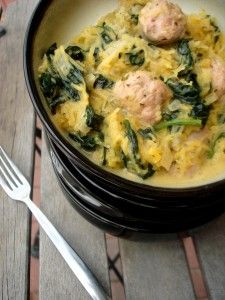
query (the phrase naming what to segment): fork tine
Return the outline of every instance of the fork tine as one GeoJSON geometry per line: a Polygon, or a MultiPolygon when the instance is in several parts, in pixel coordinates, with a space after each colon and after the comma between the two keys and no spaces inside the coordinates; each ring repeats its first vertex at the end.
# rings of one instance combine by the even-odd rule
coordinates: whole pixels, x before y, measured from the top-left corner
{"type": "MultiPolygon", "coordinates": [[[[6,163],[2,157],[0,153],[0,162],[2,162],[2,166],[3,164],[5,170],[5,174],[9,173],[8,174],[8,177],[12,179],[9,181],[13,181],[14,185],[17,186],[19,186],[17,185],[21,183],[20,182],[6,163]]],[[[1,167],[1,171],[3,172],[3,167],[1,167]]]]}
{"type": "Polygon", "coordinates": [[[6,179],[5,180],[3,179],[5,182],[6,180],[8,184],[11,189],[13,189],[13,185],[16,187],[15,183],[13,183],[12,178],[11,180],[5,171],[0,164],[0,172],[4,175],[2,176],[6,179]]]}
{"type": "Polygon", "coordinates": [[[12,190],[12,188],[9,183],[4,180],[0,174],[0,186],[2,186],[2,187],[8,195],[9,195],[9,194],[12,190]]]}
{"type": "Polygon", "coordinates": [[[6,153],[0,145],[0,149],[3,154],[4,158],[0,156],[1,159],[8,172],[9,172],[15,182],[16,179],[21,185],[23,183],[25,179],[21,172],[19,170],[16,166],[10,159],[6,153]],[[12,169],[14,173],[14,175],[12,172],[6,164],[4,160],[4,159],[6,160],[8,164],[12,169]],[[14,179],[15,177],[15,180],[14,179]]]}

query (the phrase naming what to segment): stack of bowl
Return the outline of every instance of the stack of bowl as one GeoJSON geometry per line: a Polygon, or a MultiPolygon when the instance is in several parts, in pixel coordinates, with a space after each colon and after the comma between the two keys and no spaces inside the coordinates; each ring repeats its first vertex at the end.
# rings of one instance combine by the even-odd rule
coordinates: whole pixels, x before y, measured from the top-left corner
{"type": "Polygon", "coordinates": [[[115,7],[117,1],[111,0],[94,0],[78,1],[67,0],[63,1],[59,0],[47,0],[39,2],[29,25],[25,41],[24,54],[24,66],[27,85],[34,106],[46,130],[49,149],[56,175],[66,195],[74,207],[88,220],[108,232],[121,236],[136,232],[172,232],[189,229],[207,222],[224,211],[225,205],[224,197],[225,185],[225,180],[197,187],[183,188],[159,188],[126,180],[102,169],[91,162],[68,142],[53,125],[47,112],[46,106],[39,87],[37,71],[44,53],[49,46],[55,42],[64,43],[88,24],[94,23],[97,19],[107,11],[115,7]],[[86,15],[87,7],[89,13],[86,15]]]}
{"type": "Polygon", "coordinates": [[[64,151],[57,147],[52,137],[48,137],[48,142],[50,153],[55,171],[60,182],[68,198],[72,204],[84,217],[104,230],[116,235],[128,235],[132,232],[174,232],[191,228],[202,224],[208,221],[222,212],[225,206],[223,192],[224,194],[224,183],[220,182],[194,188],[182,189],[177,189],[157,188],[129,181],[118,177],[112,174],[92,166],[88,163],[79,160],[74,151],[72,158],[64,151]]]}

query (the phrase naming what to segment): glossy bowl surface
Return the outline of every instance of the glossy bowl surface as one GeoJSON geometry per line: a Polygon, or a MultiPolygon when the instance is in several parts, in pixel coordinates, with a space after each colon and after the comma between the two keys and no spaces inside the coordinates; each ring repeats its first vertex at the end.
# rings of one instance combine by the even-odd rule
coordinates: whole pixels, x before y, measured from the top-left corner
{"type": "Polygon", "coordinates": [[[48,139],[49,149],[55,172],[69,200],[73,206],[79,210],[82,215],[97,226],[103,228],[111,234],[122,235],[129,233],[136,232],[166,233],[171,232],[185,230],[195,227],[207,222],[222,212],[225,207],[225,202],[223,197],[215,199],[215,201],[205,201],[200,204],[196,200],[191,207],[190,205],[180,205],[179,201],[170,204],[166,203],[163,205],[156,200],[153,202],[149,201],[144,204],[133,200],[131,196],[128,197],[124,196],[120,189],[109,192],[109,187],[102,185],[101,181],[99,186],[95,181],[84,174],[82,169],[72,166],[70,162],[54,143],[51,139],[48,139]],[[119,231],[119,233],[114,232],[116,227],[119,231]]]}
{"type": "MultiPolygon", "coordinates": [[[[223,197],[225,189],[225,179],[198,187],[180,188],[155,187],[130,181],[106,171],[93,163],[78,150],[73,147],[60,133],[51,122],[38,82],[37,71],[43,55],[52,43],[57,42],[58,45],[65,43],[75,35],[79,33],[82,28],[95,23],[103,15],[117,7],[117,0],[41,0],[35,10],[27,30],[24,47],[24,68],[26,81],[29,93],[34,106],[48,134],[53,151],[58,157],[63,169],[63,174],[59,173],[55,165],[54,166],[58,177],[70,198],[76,199],[76,203],[83,203],[98,214],[103,215],[109,220],[122,220],[120,224],[133,220],[146,222],[150,219],[157,224],[164,224],[164,229],[169,222],[175,224],[173,228],[194,227],[202,217],[202,222],[223,210],[223,197]],[[101,209],[97,210],[98,204],[101,209]]],[[[188,1],[176,0],[186,13],[198,11],[203,8],[218,18],[220,27],[225,31],[225,21],[224,17],[225,5],[224,0],[192,0],[188,1]]]]}

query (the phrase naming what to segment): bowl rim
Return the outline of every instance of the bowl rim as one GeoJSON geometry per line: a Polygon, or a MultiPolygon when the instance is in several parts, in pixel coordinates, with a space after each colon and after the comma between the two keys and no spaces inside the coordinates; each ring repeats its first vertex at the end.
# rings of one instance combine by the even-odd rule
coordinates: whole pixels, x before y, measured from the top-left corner
{"type": "MultiPolygon", "coordinates": [[[[129,198],[129,195],[125,194],[121,194],[121,190],[117,189],[116,193],[115,191],[110,191],[104,199],[109,198],[112,200],[106,202],[106,204],[117,208],[117,201],[122,202],[128,204],[137,205],[143,208],[148,208],[152,207],[152,209],[162,210],[166,208],[166,210],[175,209],[178,211],[184,209],[196,209],[205,208],[211,206],[212,195],[208,200],[205,196],[202,199],[193,197],[190,200],[190,197],[182,199],[172,198],[171,197],[167,199],[165,197],[162,199],[147,198],[145,193],[145,198],[141,197],[139,199],[140,193],[138,193],[138,199],[134,193],[132,199],[129,198]],[[116,201],[111,199],[112,193],[118,197],[119,197],[116,201]],[[198,201],[201,200],[201,202],[198,201]]],[[[65,182],[67,181],[67,175],[70,177],[69,182],[74,181],[77,183],[79,182],[87,194],[91,193],[91,194],[95,196],[96,190],[93,192],[92,188],[86,186],[82,181],[88,181],[89,185],[98,185],[98,189],[97,194],[103,192],[104,194],[108,192],[108,188],[100,184],[96,184],[95,179],[90,178],[81,170],[75,166],[71,165],[71,169],[69,165],[68,166],[69,161],[62,151],[58,148],[50,138],[46,135],[46,140],[50,150],[56,158],[60,166],[60,172],[57,171],[65,182]],[[76,173],[78,173],[78,178],[76,177],[76,173]]],[[[223,201],[221,195],[217,194],[219,196],[214,200],[219,202],[223,201]]],[[[102,202],[102,201],[98,196],[98,201],[102,202]]]]}
{"type": "Polygon", "coordinates": [[[31,17],[26,30],[23,49],[23,65],[25,80],[28,92],[34,107],[39,117],[44,125],[44,127],[60,148],[73,160],[87,169],[91,172],[93,176],[103,177],[110,182],[118,183],[122,186],[128,186],[132,189],[158,194],[159,193],[175,193],[181,196],[184,193],[188,194],[194,192],[199,192],[206,191],[213,188],[213,189],[225,183],[225,178],[214,182],[207,183],[202,185],[190,187],[180,187],[176,188],[172,187],[159,187],[143,183],[136,182],[122,177],[104,169],[94,163],[73,146],[63,136],[56,128],[48,115],[47,111],[43,105],[37,89],[33,74],[32,65],[33,41],[34,43],[35,36],[44,15],[49,6],[55,1],[52,0],[40,0],[36,6],[31,17]]]}

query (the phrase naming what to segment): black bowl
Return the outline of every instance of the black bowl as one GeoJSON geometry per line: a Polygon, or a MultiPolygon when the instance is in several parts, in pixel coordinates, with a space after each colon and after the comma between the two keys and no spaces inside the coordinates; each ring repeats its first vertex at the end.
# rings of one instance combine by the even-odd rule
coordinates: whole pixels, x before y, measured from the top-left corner
{"type": "Polygon", "coordinates": [[[133,200],[131,197],[124,197],[119,189],[115,190],[114,193],[110,192],[110,187],[102,185],[102,182],[98,185],[96,181],[87,176],[82,170],[72,164],[64,154],[54,143],[50,138],[48,141],[49,149],[55,172],[62,187],[69,200],[76,209],[87,219],[99,227],[113,234],[120,235],[129,235],[133,232],[137,232],[166,233],[185,230],[198,226],[208,221],[219,214],[224,210],[225,202],[221,199],[217,199],[201,205],[196,200],[195,205],[186,206],[182,206],[178,203],[168,204],[163,205],[156,200],[152,204],[151,200],[143,204],[133,200]]]}
{"type": "Polygon", "coordinates": [[[74,202],[81,204],[98,216],[132,231],[151,231],[162,232],[175,231],[192,227],[207,221],[224,210],[224,203],[223,196],[225,189],[225,179],[220,181],[196,187],[184,188],[165,188],[151,186],[127,180],[104,170],[92,162],[66,140],[55,127],[50,120],[45,103],[38,84],[37,70],[44,52],[53,42],[64,43],[68,36],[61,38],[56,33],[71,26],[75,21],[74,27],[78,32],[80,28],[80,21],[83,15],[82,10],[86,11],[87,2],[95,7],[94,15],[96,19],[103,14],[102,9],[107,10],[106,5],[111,6],[115,1],[94,0],[78,1],[79,9],[75,19],[76,11],[68,8],[75,1],[69,0],[62,1],[56,0],[41,0],[38,5],[33,15],[26,34],[24,49],[24,68],[26,81],[29,93],[36,111],[41,119],[46,130],[50,141],[52,151],[60,164],[62,173],[55,167],[58,177],[69,198],[74,198],[74,202]]]}

